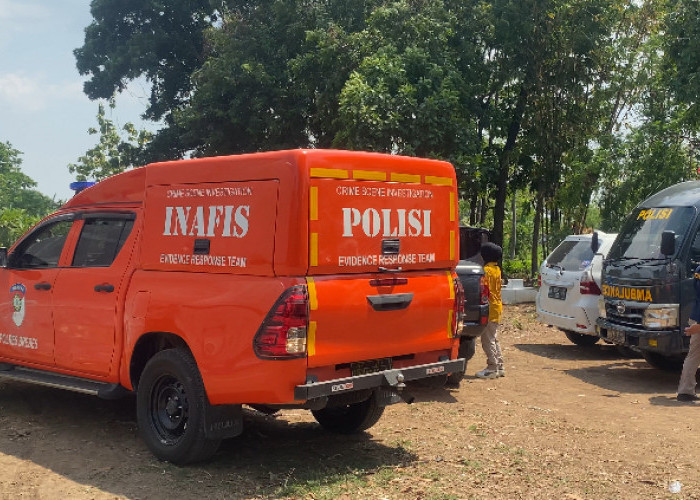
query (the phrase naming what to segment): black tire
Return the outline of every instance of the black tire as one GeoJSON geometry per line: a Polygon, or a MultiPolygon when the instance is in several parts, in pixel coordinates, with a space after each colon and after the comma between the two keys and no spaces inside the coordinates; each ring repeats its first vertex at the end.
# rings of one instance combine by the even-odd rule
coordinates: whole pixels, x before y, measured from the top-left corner
{"type": "Polygon", "coordinates": [[[378,422],[384,411],[385,407],[380,406],[376,403],[376,399],[372,396],[367,400],[362,402],[316,410],[311,411],[317,422],[325,429],[331,432],[339,434],[352,434],[361,432],[368,429],[378,422]]]}
{"type": "Polygon", "coordinates": [[[147,362],[137,388],[137,420],[141,436],[148,447],[157,458],[179,465],[191,463],[208,459],[217,451],[221,440],[207,439],[205,435],[205,415],[208,403],[202,380],[195,361],[188,352],[178,349],[169,349],[157,353],[147,362]]]}
{"type": "Polygon", "coordinates": [[[642,351],[641,353],[646,362],[654,368],[666,371],[676,372],[681,371],[685,357],[673,356],[665,356],[659,353],[650,351],[642,351]]]}
{"type": "Polygon", "coordinates": [[[567,338],[573,343],[579,346],[590,346],[594,345],[599,341],[599,337],[591,335],[584,334],[580,334],[567,330],[563,330],[567,338]]]}
{"type": "Polygon", "coordinates": [[[463,380],[469,360],[474,356],[476,345],[475,346],[476,338],[474,337],[461,337],[458,355],[459,358],[465,358],[466,362],[464,371],[451,373],[448,375],[446,385],[453,387],[459,386],[460,382],[463,380]]]}
{"type": "Polygon", "coordinates": [[[460,371],[462,372],[458,372],[450,373],[447,377],[446,385],[449,387],[458,387],[463,379],[465,374],[465,371],[460,371]]]}

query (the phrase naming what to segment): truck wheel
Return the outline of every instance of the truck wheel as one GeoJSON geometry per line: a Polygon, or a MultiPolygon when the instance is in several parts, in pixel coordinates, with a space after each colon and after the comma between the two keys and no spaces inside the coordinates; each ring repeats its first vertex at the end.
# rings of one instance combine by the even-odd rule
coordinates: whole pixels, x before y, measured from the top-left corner
{"type": "Polygon", "coordinates": [[[202,380],[195,361],[189,353],[179,349],[168,349],[158,353],[151,358],[146,365],[137,388],[137,421],[141,435],[148,447],[157,458],[179,465],[205,460],[213,455],[219,447],[220,440],[207,439],[205,435],[205,414],[208,403],[202,380]]]}
{"type": "Polygon", "coordinates": [[[642,355],[646,362],[654,368],[666,371],[681,371],[685,357],[672,356],[674,357],[665,356],[656,352],[643,350],[642,355]]]}
{"type": "Polygon", "coordinates": [[[475,355],[475,345],[476,337],[461,337],[458,355],[459,358],[464,358],[467,362],[465,365],[465,370],[460,372],[450,373],[447,379],[447,385],[453,387],[458,387],[465,374],[468,361],[475,355]]]}
{"type": "Polygon", "coordinates": [[[368,429],[378,422],[384,411],[385,407],[377,405],[375,397],[371,397],[367,400],[362,402],[316,410],[312,410],[312,413],[317,422],[324,428],[329,431],[340,434],[354,434],[368,429]]]}
{"type": "Polygon", "coordinates": [[[579,346],[591,346],[597,343],[600,337],[584,334],[579,334],[568,330],[564,330],[566,337],[573,343],[579,346]]]}

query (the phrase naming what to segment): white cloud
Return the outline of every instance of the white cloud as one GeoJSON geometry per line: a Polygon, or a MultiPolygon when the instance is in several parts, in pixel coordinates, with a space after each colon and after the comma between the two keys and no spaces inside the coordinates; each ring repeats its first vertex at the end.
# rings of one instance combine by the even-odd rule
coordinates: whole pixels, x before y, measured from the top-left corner
{"type": "Polygon", "coordinates": [[[57,100],[62,101],[84,99],[85,97],[82,92],[82,82],[78,80],[56,83],[50,83],[41,77],[32,77],[19,73],[0,74],[0,107],[9,107],[30,112],[42,111],[49,107],[57,100]]]}
{"type": "Polygon", "coordinates": [[[16,22],[43,19],[49,16],[49,12],[48,9],[42,6],[30,3],[25,0],[24,1],[16,0],[0,0],[0,21],[9,21],[16,22]]]}

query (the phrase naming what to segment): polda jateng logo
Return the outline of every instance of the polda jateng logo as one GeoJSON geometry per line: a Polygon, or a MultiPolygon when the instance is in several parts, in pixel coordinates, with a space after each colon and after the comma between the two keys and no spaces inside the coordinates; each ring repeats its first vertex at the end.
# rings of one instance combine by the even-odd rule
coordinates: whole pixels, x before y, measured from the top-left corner
{"type": "Polygon", "coordinates": [[[16,326],[21,326],[25,315],[25,302],[26,288],[22,283],[18,283],[11,286],[10,291],[10,295],[12,299],[13,308],[12,319],[16,326]]]}

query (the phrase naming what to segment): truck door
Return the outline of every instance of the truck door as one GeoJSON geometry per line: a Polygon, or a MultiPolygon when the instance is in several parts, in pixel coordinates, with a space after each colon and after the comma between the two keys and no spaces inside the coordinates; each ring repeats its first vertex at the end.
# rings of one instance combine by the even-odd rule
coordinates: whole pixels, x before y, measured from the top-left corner
{"type": "Polygon", "coordinates": [[[107,213],[83,214],[82,220],[77,221],[79,236],[67,267],[63,268],[56,281],[54,295],[55,360],[58,367],[88,374],[107,376],[112,366],[117,335],[121,335],[123,296],[126,286],[124,280],[130,262],[134,238],[129,238],[134,224],[135,213],[107,213]]]}
{"type": "Polygon", "coordinates": [[[52,302],[55,282],[63,262],[61,258],[70,229],[73,223],[72,216],[60,216],[39,226],[24,238],[8,256],[8,266],[0,271],[0,284],[4,294],[4,300],[0,301],[0,356],[14,360],[52,366],[54,362],[54,333],[52,317],[52,302]]]}

